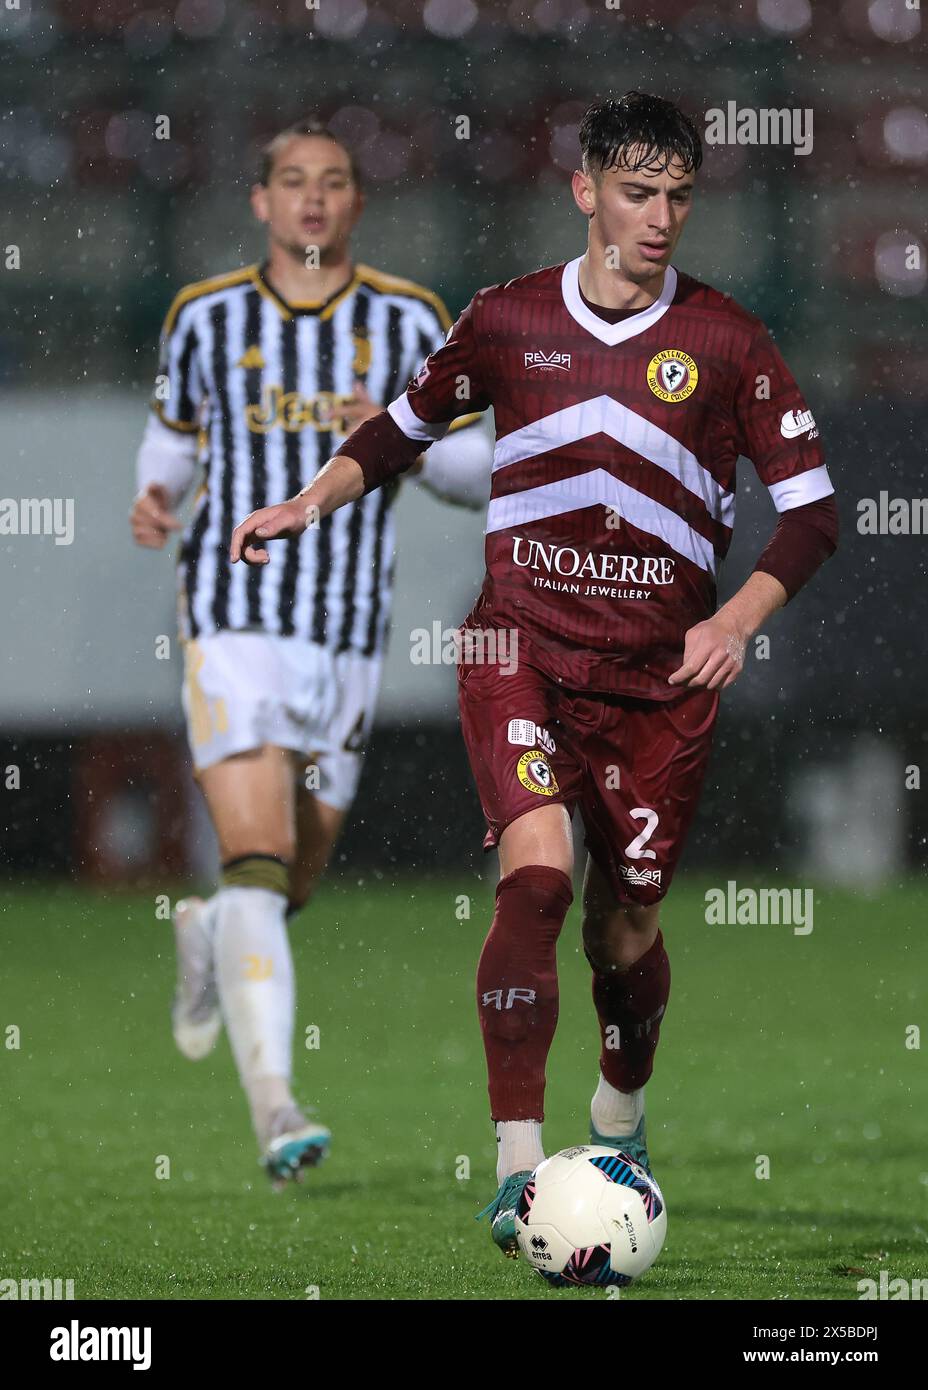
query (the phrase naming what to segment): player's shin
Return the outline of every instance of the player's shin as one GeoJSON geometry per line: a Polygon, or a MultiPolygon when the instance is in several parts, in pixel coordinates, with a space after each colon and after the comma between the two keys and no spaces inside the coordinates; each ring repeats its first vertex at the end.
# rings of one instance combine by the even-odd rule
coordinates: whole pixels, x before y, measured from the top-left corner
{"type": "Polygon", "coordinates": [[[494,918],[481,955],[477,973],[478,1012],[486,1054],[492,1119],[496,1122],[499,1145],[497,1176],[499,1182],[511,1173],[534,1168],[544,1157],[541,1145],[546,1061],[557,1023],[558,999],[556,943],[573,896],[570,881],[564,872],[543,865],[522,867],[505,876],[497,886],[494,918]]]}
{"type": "Polygon", "coordinates": [[[601,1033],[600,1079],[591,1104],[591,1134],[595,1143],[615,1140],[645,1167],[649,1166],[645,1139],[643,1087],[651,1075],[662,1020],[669,997],[671,971],[660,930],[649,949],[629,967],[622,969],[604,964],[586,952],[593,970],[593,996],[601,1033]]]}
{"type": "Polygon", "coordinates": [[[274,1112],[294,1105],[290,1087],[295,1000],[294,974],[285,918],[287,903],[286,866],[275,860],[266,860],[265,874],[278,870],[278,886],[249,884],[230,886],[228,872],[217,896],[216,957],[217,978],[223,1017],[242,1084],[247,1094],[255,1131],[262,1147],[267,1144],[274,1112]]]}
{"type": "Polygon", "coordinates": [[[629,967],[620,969],[595,960],[586,952],[593,969],[593,998],[599,1021],[602,1043],[600,1066],[602,1074],[610,1085],[626,1093],[642,1088],[650,1077],[662,1019],[668,1002],[670,989],[670,968],[661,933],[657,937],[645,953],[629,967]]]}

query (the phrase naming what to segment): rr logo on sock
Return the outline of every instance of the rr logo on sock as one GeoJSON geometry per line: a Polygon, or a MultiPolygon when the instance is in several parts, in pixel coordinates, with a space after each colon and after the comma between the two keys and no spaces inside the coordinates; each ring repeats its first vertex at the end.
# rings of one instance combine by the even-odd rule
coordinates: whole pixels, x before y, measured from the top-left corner
{"type": "Polygon", "coordinates": [[[504,991],[500,989],[483,993],[481,1002],[485,1006],[491,1006],[499,1010],[512,1008],[517,1000],[531,1004],[535,1002],[536,996],[535,990],[529,989],[513,988],[506,991],[506,1003],[502,1003],[504,991]]]}

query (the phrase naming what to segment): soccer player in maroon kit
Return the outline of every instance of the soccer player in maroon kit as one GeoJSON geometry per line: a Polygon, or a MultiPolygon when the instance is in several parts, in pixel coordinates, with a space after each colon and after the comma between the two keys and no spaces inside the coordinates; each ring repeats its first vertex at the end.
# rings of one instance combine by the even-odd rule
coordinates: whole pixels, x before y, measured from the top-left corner
{"type": "Polygon", "coordinates": [[[485,847],[498,846],[501,872],[494,915],[477,971],[477,997],[498,1146],[498,1192],[489,1209],[496,1244],[515,1254],[514,1209],[527,1177],[544,1156],[541,1141],[546,1060],[557,1021],[556,943],[572,897],[572,811],[580,807],[587,849],[582,931],[602,1040],[599,1082],[591,1105],[591,1140],[622,1149],[648,1169],[643,1099],[669,994],[670,972],[658,919],[701,789],[721,692],[738,677],[749,638],[798,591],[837,546],[837,512],[814,418],[764,325],[726,295],[675,269],[671,262],[690,209],[702,151],[697,128],[674,104],[654,96],[633,93],[592,105],[579,128],[583,163],[572,179],[573,198],[590,225],[585,255],[479,292],[401,398],[356,430],[298,498],[251,514],[233,533],[231,557],[263,564],[267,539],[289,536],[404,470],[461,415],[494,407],[497,431],[482,592],[463,626],[459,694],[463,732],[488,827],[485,847]],[[780,514],[775,532],[743,586],[717,610],[716,575],[731,541],[738,455],[749,457],[780,514]],[[490,637],[507,656],[494,663],[490,637]]]}

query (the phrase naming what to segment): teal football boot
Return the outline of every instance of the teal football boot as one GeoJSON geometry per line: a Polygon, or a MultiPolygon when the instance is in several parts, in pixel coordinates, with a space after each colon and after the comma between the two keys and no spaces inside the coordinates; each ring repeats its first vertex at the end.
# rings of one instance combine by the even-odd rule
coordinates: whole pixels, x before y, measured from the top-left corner
{"type": "Polygon", "coordinates": [[[519,1253],[515,1228],[515,1218],[517,1204],[526,1184],[532,1175],[531,1170],[522,1170],[507,1176],[502,1182],[494,1199],[474,1218],[479,1220],[488,1215],[491,1219],[491,1234],[494,1241],[508,1258],[517,1258],[519,1253]]]}
{"type": "Polygon", "coordinates": [[[293,1104],[277,1111],[272,1117],[260,1162],[265,1169],[276,1192],[292,1181],[302,1183],[305,1169],[315,1167],[327,1157],[331,1142],[331,1133],[325,1126],[307,1119],[302,1110],[293,1104]]]}
{"type": "Polygon", "coordinates": [[[590,1144],[613,1148],[627,1153],[631,1159],[652,1176],[646,1141],[645,1118],[643,1114],[632,1135],[624,1136],[603,1136],[597,1132],[591,1121],[590,1132],[590,1144]]]}

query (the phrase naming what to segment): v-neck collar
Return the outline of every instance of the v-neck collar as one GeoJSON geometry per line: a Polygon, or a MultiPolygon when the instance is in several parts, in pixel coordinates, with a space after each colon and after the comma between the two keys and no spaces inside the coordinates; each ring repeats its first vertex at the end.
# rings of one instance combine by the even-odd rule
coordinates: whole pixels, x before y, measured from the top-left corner
{"type": "Polygon", "coordinates": [[[564,303],[568,312],[577,323],[606,345],[613,346],[637,336],[657,323],[671,305],[677,289],[677,273],[672,265],[667,265],[661,295],[653,304],[626,319],[614,324],[607,323],[584,304],[579,288],[579,268],[583,257],[581,256],[566,264],[562,273],[561,290],[564,303]]]}
{"type": "Polygon", "coordinates": [[[296,316],[315,315],[327,320],[338,305],[359,283],[358,268],[354,268],[351,276],[347,282],[325,299],[311,302],[287,302],[283,297],[269,282],[266,275],[267,262],[252,267],[254,283],[259,292],[274,303],[284,318],[290,319],[296,316]]]}

